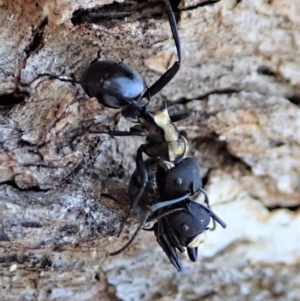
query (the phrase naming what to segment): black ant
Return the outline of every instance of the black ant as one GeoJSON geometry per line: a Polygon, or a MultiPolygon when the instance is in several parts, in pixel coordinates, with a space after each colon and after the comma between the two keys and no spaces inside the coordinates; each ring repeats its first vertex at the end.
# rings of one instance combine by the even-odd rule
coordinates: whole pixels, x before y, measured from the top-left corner
{"type": "Polygon", "coordinates": [[[176,48],[178,59],[155,83],[148,88],[142,76],[133,68],[121,62],[105,61],[93,61],[83,74],[79,82],[47,74],[41,74],[69,82],[79,83],[89,97],[96,97],[100,104],[110,108],[121,109],[122,116],[136,124],[127,131],[111,131],[105,132],[95,131],[95,133],[104,133],[114,136],[145,136],[147,141],[138,148],[136,156],[136,168],[130,180],[128,192],[131,199],[129,216],[138,202],[142,206],[148,206],[146,215],[133,236],[124,247],[109,255],[116,255],[122,252],[130,245],[146,221],[157,221],[150,230],[154,231],[158,242],[179,272],[182,268],[176,249],[182,252],[186,246],[189,257],[194,262],[197,258],[197,249],[201,241],[199,237],[206,230],[211,218],[225,228],[226,224],[211,211],[208,199],[202,187],[199,162],[192,158],[185,158],[188,148],[187,141],[179,132],[174,122],[186,118],[190,114],[184,113],[170,116],[166,105],[160,110],[152,112],[147,109],[151,98],[165,87],[174,77],[180,68],[181,60],[181,47],[175,17],[169,0],[165,0],[171,29],[176,48]],[[199,191],[204,193],[207,207],[192,201],[188,198],[199,191]],[[144,162],[143,153],[151,158],[144,162]]]}
{"type": "Polygon", "coordinates": [[[175,163],[181,161],[184,157],[187,151],[187,141],[179,132],[173,122],[187,117],[187,113],[180,114],[169,117],[168,111],[166,106],[161,110],[154,112],[148,111],[148,105],[152,96],[156,94],[164,88],[173,78],[179,70],[181,61],[181,51],[180,42],[175,17],[169,0],[165,0],[169,17],[169,21],[177,52],[178,60],[174,62],[173,66],[164,73],[151,87],[147,88],[145,81],[139,73],[131,67],[121,62],[105,61],[97,60],[91,63],[82,76],[79,82],[70,79],[66,79],[50,74],[40,74],[40,77],[45,76],[52,78],[56,78],[66,82],[79,83],[89,97],[96,97],[99,102],[106,107],[120,109],[123,116],[137,125],[130,128],[130,132],[122,131],[113,131],[103,132],[97,131],[94,133],[104,133],[114,136],[147,136],[147,143],[140,146],[137,151],[136,161],[137,169],[142,180],[140,189],[138,190],[131,203],[131,208],[135,207],[148,181],[148,177],[145,164],[143,158],[143,153],[153,158],[158,157],[163,160],[175,163]]]}

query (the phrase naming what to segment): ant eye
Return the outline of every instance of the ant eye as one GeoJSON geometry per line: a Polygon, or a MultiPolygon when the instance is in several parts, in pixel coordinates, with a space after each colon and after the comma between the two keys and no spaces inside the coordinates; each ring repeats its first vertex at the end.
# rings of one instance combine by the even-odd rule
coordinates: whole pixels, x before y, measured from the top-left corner
{"type": "Polygon", "coordinates": [[[185,232],[189,231],[189,226],[187,224],[183,224],[182,226],[182,230],[185,232]]]}
{"type": "Polygon", "coordinates": [[[175,182],[175,184],[179,186],[182,185],[183,181],[182,178],[176,178],[174,182],[175,182]]]}

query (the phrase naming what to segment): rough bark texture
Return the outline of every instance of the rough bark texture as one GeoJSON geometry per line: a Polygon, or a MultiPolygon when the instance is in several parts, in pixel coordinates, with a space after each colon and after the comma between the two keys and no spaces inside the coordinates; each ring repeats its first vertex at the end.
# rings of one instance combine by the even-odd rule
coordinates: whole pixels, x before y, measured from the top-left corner
{"type": "Polygon", "coordinates": [[[95,99],[88,99],[80,87],[46,77],[36,78],[43,73],[80,77],[83,70],[96,58],[124,61],[140,71],[150,86],[177,57],[163,5],[159,2],[96,0],[77,1],[73,0],[56,1],[2,0],[0,4],[0,107],[0,300],[276,300],[300,300],[300,108],[300,1],[268,0],[181,1],[177,15],[183,54],[182,66],[178,75],[154,100],[154,107],[164,100],[170,100],[170,110],[193,109],[196,114],[178,125],[190,142],[190,154],[199,159],[213,209],[229,225],[226,230],[219,228],[209,233],[200,249],[200,261],[194,264],[183,257],[184,271],[178,274],[156,242],[153,233],[143,232],[129,250],[114,258],[106,254],[122,246],[136,227],[136,220],[129,221],[122,235],[117,238],[128,201],[125,188],[134,169],[135,150],[143,142],[141,138],[117,138],[89,133],[89,127],[105,130],[126,129],[130,124],[119,117],[116,110],[101,107],[95,99]],[[99,195],[106,191],[118,199],[118,203],[99,195]]]}

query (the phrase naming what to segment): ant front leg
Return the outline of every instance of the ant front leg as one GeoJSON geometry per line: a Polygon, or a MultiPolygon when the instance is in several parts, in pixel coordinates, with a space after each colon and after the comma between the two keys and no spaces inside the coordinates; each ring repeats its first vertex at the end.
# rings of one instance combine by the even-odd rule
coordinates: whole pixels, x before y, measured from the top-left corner
{"type": "Polygon", "coordinates": [[[174,14],[169,0],[165,0],[165,1],[167,8],[169,17],[169,21],[172,33],[176,48],[178,60],[174,62],[173,66],[169,69],[145,92],[143,97],[149,97],[153,96],[163,89],[168,83],[172,80],[179,70],[181,62],[181,49],[180,40],[179,36],[176,22],[174,14]]]}

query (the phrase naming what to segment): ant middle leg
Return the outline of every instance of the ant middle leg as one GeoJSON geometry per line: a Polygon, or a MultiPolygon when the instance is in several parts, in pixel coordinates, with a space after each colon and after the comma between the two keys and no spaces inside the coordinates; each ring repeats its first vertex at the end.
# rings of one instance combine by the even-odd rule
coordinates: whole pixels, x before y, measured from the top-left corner
{"type": "Polygon", "coordinates": [[[103,131],[93,130],[89,130],[89,133],[96,134],[106,134],[112,136],[139,136],[144,137],[147,135],[144,129],[143,129],[138,125],[131,127],[129,131],[103,131]]]}

